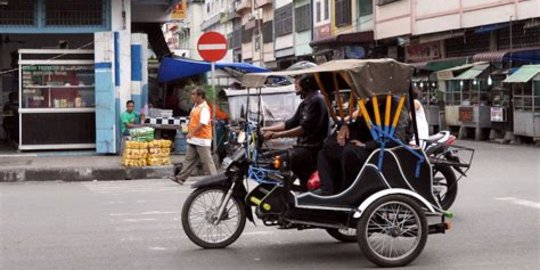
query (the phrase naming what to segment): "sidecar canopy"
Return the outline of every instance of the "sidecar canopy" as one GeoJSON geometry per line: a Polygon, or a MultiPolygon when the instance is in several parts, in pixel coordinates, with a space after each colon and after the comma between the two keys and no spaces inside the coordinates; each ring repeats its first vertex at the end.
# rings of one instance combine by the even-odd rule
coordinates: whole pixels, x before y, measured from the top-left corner
{"type": "Polygon", "coordinates": [[[245,74],[243,77],[243,86],[251,88],[258,88],[265,87],[265,83],[268,78],[278,76],[293,76],[307,74],[313,74],[318,78],[339,75],[353,91],[357,97],[361,99],[379,95],[398,95],[407,94],[409,89],[414,68],[413,66],[398,62],[393,59],[368,59],[364,60],[348,59],[346,60],[335,60],[313,67],[305,69],[289,71],[258,73],[245,74]]]}

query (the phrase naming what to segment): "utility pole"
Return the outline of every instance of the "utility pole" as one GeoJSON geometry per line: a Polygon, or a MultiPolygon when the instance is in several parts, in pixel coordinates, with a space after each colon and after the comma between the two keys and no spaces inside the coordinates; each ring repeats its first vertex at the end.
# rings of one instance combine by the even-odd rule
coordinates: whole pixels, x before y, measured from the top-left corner
{"type": "MultiPolygon", "coordinates": [[[[259,17],[259,12],[256,13],[256,2],[255,0],[251,0],[252,2],[252,16],[255,21],[257,25],[258,38],[259,42],[259,57],[260,65],[261,67],[265,67],[264,62],[264,51],[263,53],[264,45],[264,44],[261,25],[263,19],[259,17]]],[[[255,49],[257,44],[253,44],[253,48],[255,49]]],[[[257,9],[259,8],[257,5],[257,9]]]]}
{"type": "Polygon", "coordinates": [[[513,51],[513,17],[511,14],[510,19],[510,29],[509,33],[510,37],[509,38],[510,56],[509,62],[510,66],[510,70],[512,67],[512,59],[513,55],[512,49],[513,51]]]}

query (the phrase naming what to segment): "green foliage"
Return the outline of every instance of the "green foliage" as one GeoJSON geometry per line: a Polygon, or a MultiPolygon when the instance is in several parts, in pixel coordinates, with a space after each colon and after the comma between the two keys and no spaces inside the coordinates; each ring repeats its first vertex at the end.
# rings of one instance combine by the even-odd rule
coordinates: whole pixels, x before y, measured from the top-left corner
{"type": "Polygon", "coordinates": [[[218,91],[216,87],[216,92],[214,95],[212,88],[212,86],[207,84],[196,84],[192,82],[191,82],[184,87],[185,91],[191,92],[194,89],[198,87],[201,87],[204,91],[206,94],[206,100],[209,102],[213,102],[216,95],[217,96],[218,91]]]}

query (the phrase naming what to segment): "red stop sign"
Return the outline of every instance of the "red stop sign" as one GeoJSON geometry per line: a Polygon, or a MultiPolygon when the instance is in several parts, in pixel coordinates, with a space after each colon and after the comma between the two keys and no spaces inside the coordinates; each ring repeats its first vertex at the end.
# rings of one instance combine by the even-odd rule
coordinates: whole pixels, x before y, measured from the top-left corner
{"type": "Polygon", "coordinates": [[[199,39],[197,45],[197,49],[201,57],[206,61],[213,62],[221,60],[225,56],[227,52],[227,42],[226,38],[222,34],[215,32],[205,32],[199,39]]]}

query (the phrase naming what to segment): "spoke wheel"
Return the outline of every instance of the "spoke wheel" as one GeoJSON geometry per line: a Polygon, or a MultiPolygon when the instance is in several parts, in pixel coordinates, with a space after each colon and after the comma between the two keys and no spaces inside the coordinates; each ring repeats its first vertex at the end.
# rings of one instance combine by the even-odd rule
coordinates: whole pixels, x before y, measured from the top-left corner
{"type": "Polygon", "coordinates": [[[405,266],[414,260],[422,251],[427,241],[428,229],[426,218],[424,213],[420,206],[411,198],[401,195],[389,195],[378,200],[371,204],[364,212],[358,224],[358,239],[361,250],[368,260],[380,266],[389,267],[405,266]]]}
{"type": "Polygon", "coordinates": [[[194,191],[187,199],[183,206],[181,216],[183,229],[190,240],[196,244],[204,248],[223,248],[231,244],[238,239],[244,229],[246,220],[246,215],[244,205],[238,199],[231,197],[222,215],[218,219],[218,214],[219,208],[226,194],[226,190],[217,188],[205,188],[194,191]]]}
{"type": "Polygon", "coordinates": [[[458,188],[456,176],[453,170],[450,166],[442,164],[436,164],[433,169],[433,192],[436,198],[438,199],[441,206],[444,210],[448,210],[453,204],[457,196],[457,192],[458,188]]]}
{"type": "Polygon", "coordinates": [[[357,235],[357,230],[352,228],[347,228],[349,229],[326,229],[329,235],[338,240],[345,243],[349,243],[356,242],[358,238],[357,235]]]}

